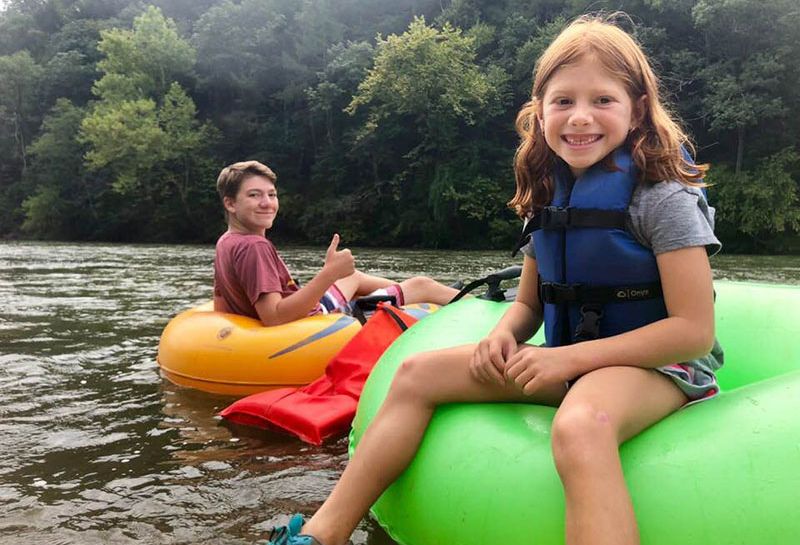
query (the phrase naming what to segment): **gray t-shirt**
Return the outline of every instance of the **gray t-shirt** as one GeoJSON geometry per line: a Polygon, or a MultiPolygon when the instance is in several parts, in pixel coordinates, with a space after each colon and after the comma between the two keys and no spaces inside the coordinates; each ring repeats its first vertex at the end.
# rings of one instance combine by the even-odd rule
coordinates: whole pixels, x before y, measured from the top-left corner
{"type": "MultiPolygon", "coordinates": [[[[667,181],[654,184],[640,184],[634,190],[628,210],[627,227],[636,240],[649,249],[656,255],[670,251],[695,246],[704,246],[709,256],[716,254],[721,249],[721,243],[714,234],[715,209],[708,204],[699,188],[684,185],[675,181],[667,181]]],[[[521,249],[528,256],[535,257],[533,239],[521,249]]]]}

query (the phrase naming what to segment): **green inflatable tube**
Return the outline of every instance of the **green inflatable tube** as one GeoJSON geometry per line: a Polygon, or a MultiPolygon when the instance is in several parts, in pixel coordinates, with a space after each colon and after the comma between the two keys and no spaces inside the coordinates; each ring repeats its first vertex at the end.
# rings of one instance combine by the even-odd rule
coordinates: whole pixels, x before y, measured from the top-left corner
{"type": "MultiPolygon", "coordinates": [[[[792,545],[800,543],[800,354],[800,287],[719,282],[716,286],[717,335],[726,353],[726,362],[718,377],[724,391],[718,398],[680,410],[621,446],[621,455],[644,545],[792,545]]],[[[454,404],[438,408],[414,461],[401,477],[374,505],[373,514],[390,535],[401,545],[563,545],[563,492],[550,454],[550,428],[554,408],[517,404],[454,404]]],[[[351,433],[351,452],[381,404],[399,362],[412,353],[477,341],[491,329],[507,307],[501,304],[471,298],[449,306],[404,333],[381,358],[365,386],[351,433]]]]}

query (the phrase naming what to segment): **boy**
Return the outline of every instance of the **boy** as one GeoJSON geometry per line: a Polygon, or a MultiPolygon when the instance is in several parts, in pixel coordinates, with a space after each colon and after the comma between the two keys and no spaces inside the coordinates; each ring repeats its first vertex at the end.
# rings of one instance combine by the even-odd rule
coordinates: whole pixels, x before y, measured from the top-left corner
{"type": "Polygon", "coordinates": [[[366,295],[379,294],[395,296],[398,305],[417,302],[448,303],[458,292],[427,277],[414,277],[399,283],[363,273],[355,269],[354,259],[349,249],[338,250],[339,236],[335,233],[326,252],[324,267],[307,284],[299,289],[273,245],[264,235],[271,228],[279,208],[275,173],[265,165],[255,160],[230,165],[222,170],[217,181],[217,189],[226,212],[228,229],[217,241],[215,259],[214,310],[248,316],[258,319],[266,326],[280,325],[309,315],[342,311],[352,299],[366,295]]]}

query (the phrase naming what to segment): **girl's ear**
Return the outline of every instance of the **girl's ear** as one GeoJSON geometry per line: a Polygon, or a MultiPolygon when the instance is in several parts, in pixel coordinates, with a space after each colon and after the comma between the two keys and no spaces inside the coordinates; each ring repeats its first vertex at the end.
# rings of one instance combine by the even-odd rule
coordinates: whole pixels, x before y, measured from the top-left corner
{"type": "Polygon", "coordinates": [[[538,99],[536,102],[536,106],[534,115],[539,126],[540,132],[544,132],[543,110],[541,103],[538,99]]]}
{"type": "Polygon", "coordinates": [[[635,101],[633,110],[632,128],[636,128],[640,127],[643,123],[646,117],[647,110],[648,104],[648,95],[644,94],[635,101]]]}

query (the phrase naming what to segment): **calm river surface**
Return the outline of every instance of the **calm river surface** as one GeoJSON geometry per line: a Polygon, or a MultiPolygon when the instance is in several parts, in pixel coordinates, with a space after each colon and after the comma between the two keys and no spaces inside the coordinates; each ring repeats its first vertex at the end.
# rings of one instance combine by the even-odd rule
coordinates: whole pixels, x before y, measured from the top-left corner
{"type": "MultiPolygon", "coordinates": [[[[20,243],[0,243],[0,541],[5,544],[136,543],[248,543],[264,538],[274,522],[284,522],[283,514],[299,511],[310,514],[326,496],[347,460],[345,439],[317,449],[287,437],[227,429],[214,415],[233,400],[176,387],[160,378],[155,358],[160,333],[170,318],[180,311],[210,299],[213,251],[211,246],[174,246],[20,243]]],[[[372,249],[356,251],[360,269],[400,279],[422,273],[446,282],[477,278],[495,269],[516,263],[503,252],[380,251],[372,249]]],[[[719,256],[712,260],[716,278],[800,284],[800,257],[719,256]]],[[[308,279],[322,262],[324,249],[295,248],[282,252],[290,267],[302,279],[308,279]]],[[[387,545],[394,543],[373,523],[366,519],[354,536],[354,544],[387,545]]]]}

